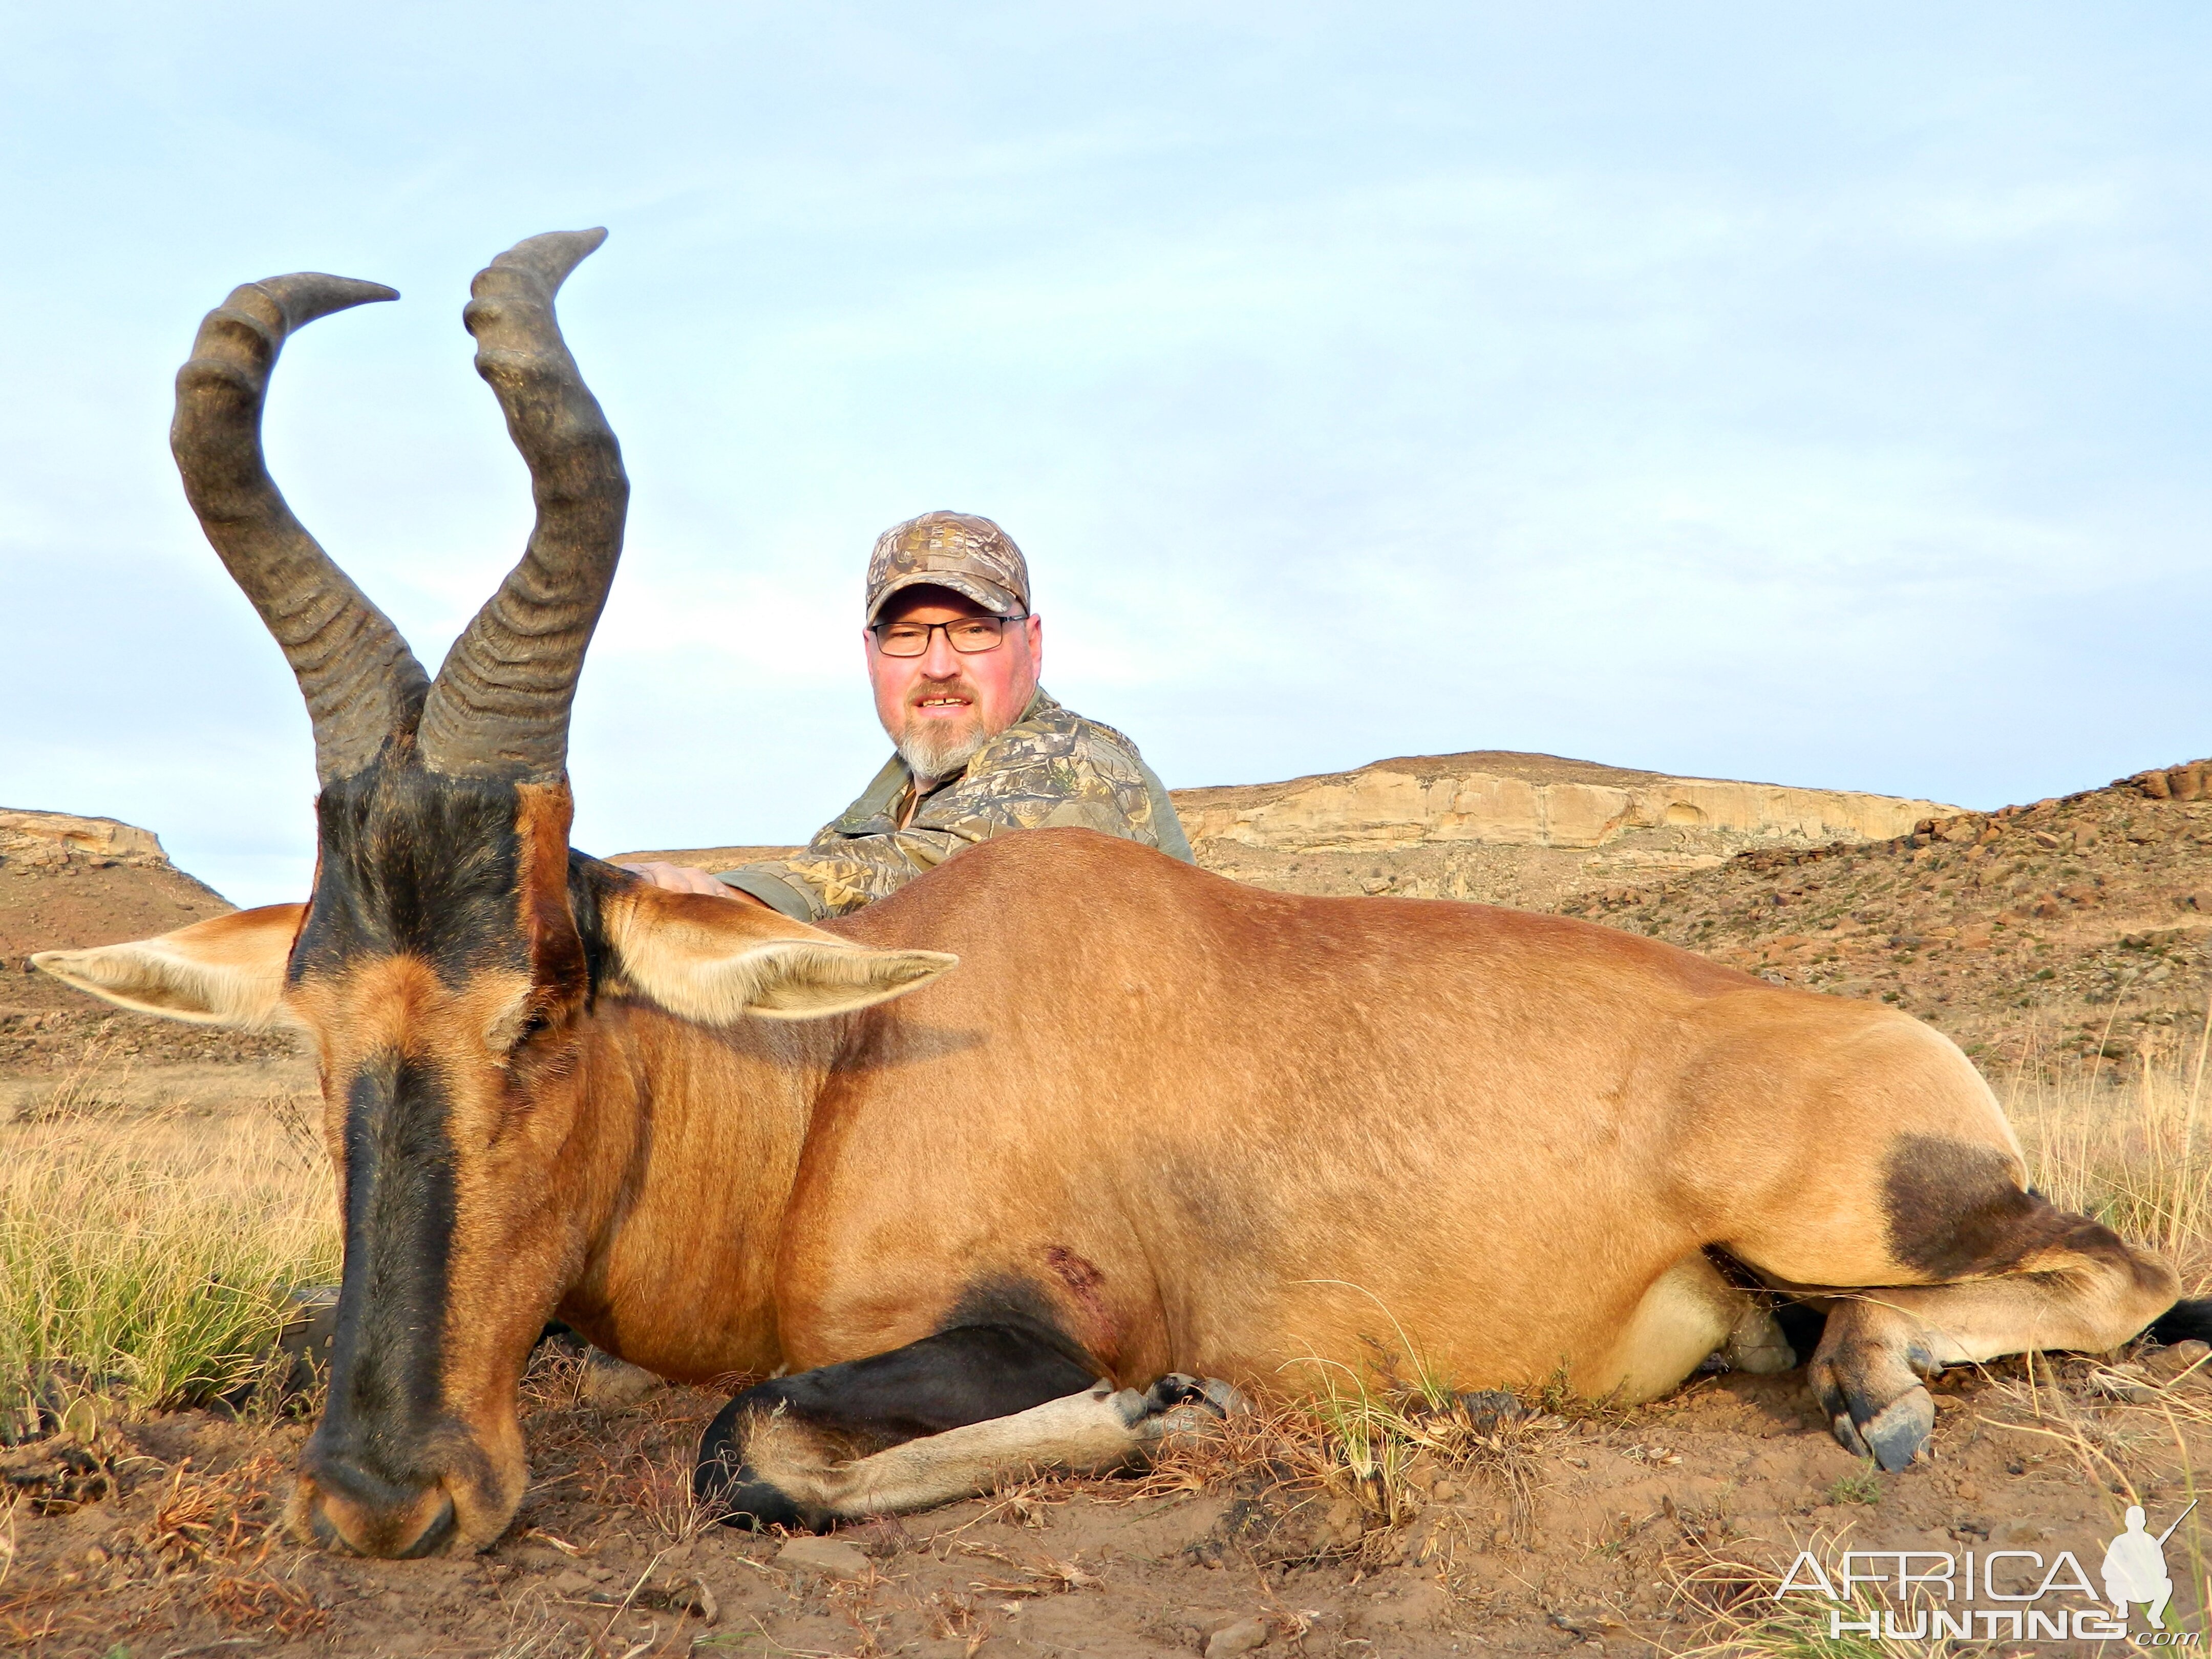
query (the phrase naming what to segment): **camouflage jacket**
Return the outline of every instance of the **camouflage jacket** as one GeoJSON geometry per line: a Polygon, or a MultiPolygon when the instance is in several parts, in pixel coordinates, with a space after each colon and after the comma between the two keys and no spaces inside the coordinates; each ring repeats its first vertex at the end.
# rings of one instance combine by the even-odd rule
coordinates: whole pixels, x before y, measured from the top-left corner
{"type": "Polygon", "coordinates": [[[915,778],[896,753],[859,798],[797,855],[719,872],[719,878],[798,920],[812,922],[847,913],[888,895],[973,843],[1018,829],[1073,825],[1138,842],[1190,862],[1193,856],[1166,791],[1124,734],[1067,710],[1040,689],[1018,721],[984,745],[959,775],[939,784],[921,800],[904,829],[898,821],[915,778]]]}

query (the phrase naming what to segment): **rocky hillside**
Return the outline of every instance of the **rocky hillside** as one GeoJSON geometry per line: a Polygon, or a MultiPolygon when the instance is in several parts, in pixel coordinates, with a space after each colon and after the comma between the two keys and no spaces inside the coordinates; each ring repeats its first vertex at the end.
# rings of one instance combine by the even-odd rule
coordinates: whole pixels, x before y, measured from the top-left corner
{"type": "Polygon", "coordinates": [[[1907,832],[1918,818],[1957,811],[1936,803],[1847,792],[1662,775],[1539,754],[1482,751],[1384,760],[1356,769],[1275,783],[1175,791],[1175,802],[1200,863],[1224,875],[1276,890],[1318,894],[1389,893],[1549,908],[1586,890],[1717,866],[1751,848],[1808,848],[1835,842],[1884,841],[1907,832]]]}
{"type": "Polygon", "coordinates": [[[1887,1001],[1934,1023],[1990,1065],[2090,1058],[2119,1066],[2196,1042],[2203,1024],[2212,933],[2212,763],[2199,762],[2117,781],[2112,786],[1991,812],[1929,815],[1906,834],[1881,842],[1745,852],[1720,866],[1657,883],[1624,884],[1562,903],[1560,909],[1671,941],[1788,984],[1887,1001]]]}
{"type": "Polygon", "coordinates": [[[67,1072],[94,1054],[115,1060],[226,1062],[289,1053],[291,1039],[276,1036],[244,1036],[123,1012],[29,969],[25,957],[38,950],[105,944],[157,934],[234,908],[221,896],[171,864],[153,833],[114,820],[31,811],[0,810],[0,1075],[67,1072]]]}

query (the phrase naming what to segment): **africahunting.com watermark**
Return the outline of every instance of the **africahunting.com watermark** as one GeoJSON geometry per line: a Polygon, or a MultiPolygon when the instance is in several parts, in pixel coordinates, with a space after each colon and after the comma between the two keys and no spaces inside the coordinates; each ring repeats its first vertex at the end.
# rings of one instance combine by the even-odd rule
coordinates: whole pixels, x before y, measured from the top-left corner
{"type": "Polygon", "coordinates": [[[1901,1640],[2127,1640],[2143,1647],[2203,1648],[2201,1633],[2168,1629],[2165,1617],[2175,1589],[2165,1560],[2165,1546],[2195,1501],[2160,1533],[2150,1533],[2142,1507],[2128,1508],[2124,1528],[2104,1547],[2095,1583],[2073,1551],[2062,1549],[2048,1559],[2041,1551],[2014,1548],[1964,1551],[1853,1548],[1823,1559],[1810,1550],[1800,1550],[1773,1595],[1778,1601],[1801,1595],[1826,1599],[1827,1635],[1901,1640]],[[2131,1614],[2148,1628],[2131,1630],[2131,1614]],[[1874,1597],[1902,1606],[1876,1606],[1874,1597]]]}

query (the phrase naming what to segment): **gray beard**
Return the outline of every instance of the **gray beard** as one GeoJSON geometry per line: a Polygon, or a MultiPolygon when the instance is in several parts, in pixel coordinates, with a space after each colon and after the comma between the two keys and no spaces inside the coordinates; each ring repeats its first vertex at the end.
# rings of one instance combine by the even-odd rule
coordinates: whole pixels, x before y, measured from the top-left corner
{"type": "Polygon", "coordinates": [[[978,720],[963,730],[950,732],[915,731],[896,744],[899,754],[917,777],[936,783],[963,769],[988,740],[978,720]]]}

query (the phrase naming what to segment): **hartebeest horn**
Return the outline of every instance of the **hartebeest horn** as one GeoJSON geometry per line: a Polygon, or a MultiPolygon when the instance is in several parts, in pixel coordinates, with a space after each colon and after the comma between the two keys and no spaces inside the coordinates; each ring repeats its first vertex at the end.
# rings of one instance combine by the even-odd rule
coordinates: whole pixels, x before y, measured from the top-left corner
{"type": "Polygon", "coordinates": [[[259,426],[270,374],[288,334],[319,317],[362,303],[397,299],[397,290],[375,283],[307,271],[241,285],[202,321],[191,358],[179,371],[171,439],[187,495],[209,539],[282,647],[304,695],[313,726],[319,779],[325,785],[363,769],[392,733],[411,727],[422,707],[428,678],[397,629],[337,566],[293,514],[266,471],[259,426]]]}
{"type": "Polygon", "coordinates": [[[427,768],[447,775],[528,777],[558,774],[564,765],[570,708],[584,654],[606,596],[621,548],[629,489],[617,441],[564,343],[555,314],[554,296],[572,269],[605,240],[604,228],[533,236],[499,256],[474,282],[464,322],[478,343],[477,368],[497,395],[514,441],[531,471],[538,517],[523,558],[452,648],[428,696],[419,731],[419,752],[427,768]]]}

